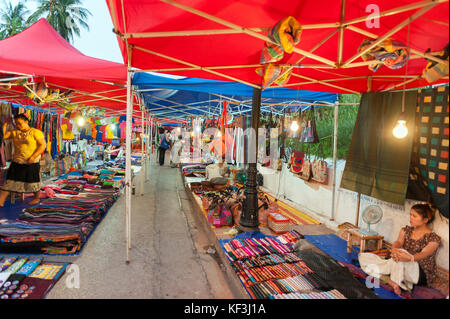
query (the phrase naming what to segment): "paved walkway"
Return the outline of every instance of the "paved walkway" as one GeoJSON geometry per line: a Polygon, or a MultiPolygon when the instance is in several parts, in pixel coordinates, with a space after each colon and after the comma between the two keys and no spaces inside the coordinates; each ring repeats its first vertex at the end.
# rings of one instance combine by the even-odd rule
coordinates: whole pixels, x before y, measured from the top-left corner
{"type": "Polygon", "coordinates": [[[131,263],[126,265],[125,220],[125,195],[121,196],[94,232],[79,256],[73,262],[79,269],[79,288],[68,288],[75,282],[68,280],[76,273],[71,271],[62,278],[46,297],[49,299],[68,298],[153,298],[157,299],[168,298],[235,298],[227,282],[223,268],[207,251],[210,244],[203,231],[195,221],[192,208],[184,189],[179,170],[170,168],[167,164],[169,156],[166,156],[166,165],[161,167],[154,162],[150,165],[150,180],[144,184],[144,196],[140,195],[140,175],[135,178],[136,194],[132,196],[132,217],[131,226],[132,232],[130,257],[131,263]]]}

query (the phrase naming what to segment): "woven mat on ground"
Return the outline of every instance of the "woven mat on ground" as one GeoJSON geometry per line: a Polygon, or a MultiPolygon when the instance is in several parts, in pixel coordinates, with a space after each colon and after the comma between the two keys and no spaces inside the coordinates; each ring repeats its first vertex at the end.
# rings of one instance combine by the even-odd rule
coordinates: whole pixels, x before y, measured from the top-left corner
{"type": "MultiPolygon", "coordinates": [[[[283,202],[279,200],[277,202],[280,209],[280,213],[291,220],[294,224],[300,225],[317,224],[321,224],[320,222],[316,220],[302,212],[283,202]]],[[[265,193],[271,201],[275,201],[275,198],[267,193],[265,193]]]]}

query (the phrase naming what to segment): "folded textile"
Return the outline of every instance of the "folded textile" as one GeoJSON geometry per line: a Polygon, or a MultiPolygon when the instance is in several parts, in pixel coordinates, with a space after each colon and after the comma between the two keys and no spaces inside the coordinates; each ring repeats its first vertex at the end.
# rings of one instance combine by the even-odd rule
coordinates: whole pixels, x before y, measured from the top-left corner
{"type": "Polygon", "coordinates": [[[374,277],[379,278],[383,275],[390,275],[390,279],[405,290],[410,290],[413,288],[413,284],[417,283],[419,279],[419,264],[416,262],[396,262],[392,259],[384,259],[375,254],[369,253],[359,253],[359,262],[363,271],[374,277]]]}

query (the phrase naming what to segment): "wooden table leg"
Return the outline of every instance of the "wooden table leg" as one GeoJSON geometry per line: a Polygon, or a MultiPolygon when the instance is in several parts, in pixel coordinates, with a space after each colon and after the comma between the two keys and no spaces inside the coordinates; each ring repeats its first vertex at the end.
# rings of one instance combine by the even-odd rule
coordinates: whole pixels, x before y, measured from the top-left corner
{"type": "Polygon", "coordinates": [[[365,251],[366,245],[366,241],[365,239],[361,239],[360,250],[361,254],[362,253],[365,251]]]}
{"type": "Polygon", "coordinates": [[[377,250],[383,249],[382,248],[383,244],[383,240],[381,239],[379,239],[377,243],[377,250]]]}
{"type": "Polygon", "coordinates": [[[10,199],[11,197],[10,201],[13,206],[15,203],[15,192],[10,192],[10,199]]]}
{"type": "Polygon", "coordinates": [[[351,253],[352,241],[352,235],[349,233],[348,232],[347,239],[347,253],[351,253]]]}

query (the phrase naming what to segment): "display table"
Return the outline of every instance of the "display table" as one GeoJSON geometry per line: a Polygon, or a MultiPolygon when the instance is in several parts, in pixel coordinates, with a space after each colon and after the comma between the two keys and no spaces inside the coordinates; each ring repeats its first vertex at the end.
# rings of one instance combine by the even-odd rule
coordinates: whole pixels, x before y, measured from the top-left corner
{"type": "Polygon", "coordinates": [[[364,252],[366,249],[366,244],[367,240],[377,240],[377,250],[380,250],[382,248],[384,236],[380,235],[367,235],[360,232],[359,229],[355,228],[351,228],[347,230],[348,235],[347,236],[347,253],[351,253],[351,251],[353,244],[352,244],[354,239],[356,239],[360,241],[360,252],[364,252]]]}

